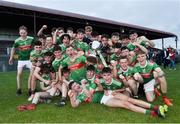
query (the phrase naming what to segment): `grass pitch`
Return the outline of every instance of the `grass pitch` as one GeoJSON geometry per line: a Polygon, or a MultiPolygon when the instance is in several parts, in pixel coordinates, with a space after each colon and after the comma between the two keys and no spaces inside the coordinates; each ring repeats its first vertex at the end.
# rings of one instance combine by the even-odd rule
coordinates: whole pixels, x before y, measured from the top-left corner
{"type": "MultiPolygon", "coordinates": [[[[169,108],[169,110],[165,119],[159,118],[155,118],[150,116],[137,113],[127,110],[119,108],[111,108],[98,104],[82,104],[77,108],[71,108],[69,101],[66,106],[61,108],[54,105],[55,102],[59,100],[58,96],[49,104],[39,104],[36,109],[37,110],[20,112],[17,110],[17,106],[23,104],[28,104],[27,97],[27,82],[28,72],[23,73],[23,79],[22,83],[24,88],[22,88],[23,92],[22,96],[16,96],[15,91],[16,93],[16,72],[0,73],[0,123],[43,123],[41,122],[48,123],[104,123],[175,123],[180,122],[180,106],[179,108],[180,102],[180,65],[177,65],[177,70],[171,70],[165,69],[166,76],[168,84],[168,94],[169,98],[173,99],[174,106],[169,108]]],[[[152,104],[162,104],[162,100],[160,97],[152,104]]]]}

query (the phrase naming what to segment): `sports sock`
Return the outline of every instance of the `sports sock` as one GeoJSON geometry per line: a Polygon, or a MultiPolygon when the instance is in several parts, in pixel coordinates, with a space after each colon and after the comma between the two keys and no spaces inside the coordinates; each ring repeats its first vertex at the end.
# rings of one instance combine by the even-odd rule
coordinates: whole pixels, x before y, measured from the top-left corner
{"type": "Polygon", "coordinates": [[[158,110],[159,106],[155,105],[152,105],[151,103],[150,108],[152,110],[156,110],[154,111],[158,110]]]}
{"type": "Polygon", "coordinates": [[[33,90],[32,89],[31,94],[35,94],[35,90],[33,90]]]}
{"type": "Polygon", "coordinates": [[[157,115],[155,111],[148,110],[147,109],[145,114],[155,116],[157,115]]]}

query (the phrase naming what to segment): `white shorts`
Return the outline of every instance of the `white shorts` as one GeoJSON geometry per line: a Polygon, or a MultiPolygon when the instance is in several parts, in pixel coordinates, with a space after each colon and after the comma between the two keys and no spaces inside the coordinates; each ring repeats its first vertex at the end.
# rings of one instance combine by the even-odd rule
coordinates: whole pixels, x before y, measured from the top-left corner
{"type": "Polygon", "coordinates": [[[18,60],[18,64],[17,68],[20,68],[26,66],[26,68],[27,68],[31,69],[32,65],[33,64],[29,61],[31,60],[23,60],[25,61],[18,60]]]}
{"type": "Polygon", "coordinates": [[[155,79],[152,79],[152,80],[145,84],[144,85],[144,90],[145,92],[149,92],[154,91],[155,81],[155,79]]]}
{"type": "Polygon", "coordinates": [[[106,104],[108,100],[114,97],[111,93],[112,93],[112,91],[108,91],[109,95],[106,95],[104,94],[100,102],[102,104],[106,104]]]}
{"type": "Polygon", "coordinates": [[[52,96],[58,96],[60,94],[59,90],[55,90],[55,88],[51,88],[45,92],[51,93],[49,94],[52,96]]]}

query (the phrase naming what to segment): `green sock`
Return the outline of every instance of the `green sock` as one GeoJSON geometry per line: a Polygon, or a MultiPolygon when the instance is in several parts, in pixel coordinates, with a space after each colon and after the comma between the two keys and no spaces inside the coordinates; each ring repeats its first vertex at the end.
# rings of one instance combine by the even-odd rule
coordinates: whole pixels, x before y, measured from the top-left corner
{"type": "Polygon", "coordinates": [[[146,113],[144,114],[149,114],[147,115],[151,114],[151,111],[150,110],[146,110],[146,113]]]}
{"type": "Polygon", "coordinates": [[[154,109],[154,105],[150,104],[150,109],[153,110],[154,109]]]}

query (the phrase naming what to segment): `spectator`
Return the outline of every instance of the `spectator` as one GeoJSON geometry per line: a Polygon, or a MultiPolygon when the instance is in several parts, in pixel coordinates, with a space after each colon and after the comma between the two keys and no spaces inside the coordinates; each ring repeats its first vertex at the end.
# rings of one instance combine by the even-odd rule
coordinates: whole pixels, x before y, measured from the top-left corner
{"type": "Polygon", "coordinates": [[[84,42],[88,44],[91,42],[92,42],[92,34],[93,28],[90,26],[86,26],[85,29],[85,34],[83,39],[83,43],[84,42]]]}
{"type": "Polygon", "coordinates": [[[163,66],[164,64],[164,70],[169,64],[169,53],[168,48],[164,50],[164,59],[163,64],[164,62],[163,66]]]}
{"type": "Polygon", "coordinates": [[[175,49],[171,49],[169,53],[170,59],[170,71],[172,69],[176,70],[175,61],[175,49]]]}

